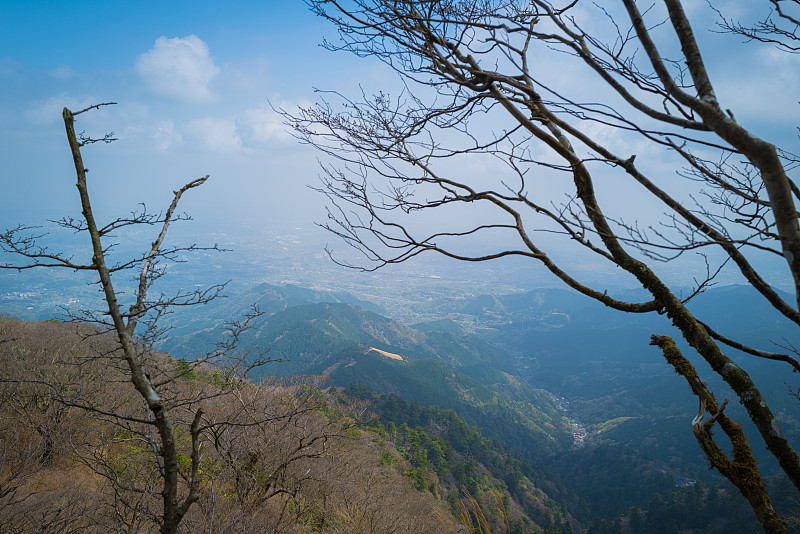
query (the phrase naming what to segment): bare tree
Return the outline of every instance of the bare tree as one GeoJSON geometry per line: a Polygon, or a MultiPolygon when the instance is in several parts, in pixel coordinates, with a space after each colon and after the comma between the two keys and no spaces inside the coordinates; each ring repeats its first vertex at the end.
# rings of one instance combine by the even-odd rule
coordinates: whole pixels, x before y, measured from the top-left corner
{"type": "MultiPolygon", "coordinates": [[[[152,425],[140,422],[147,415],[139,394],[131,387],[126,369],[113,367],[108,356],[119,343],[111,332],[99,336],[96,329],[50,321],[28,322],[0,317],[0,496],[0,532],[110,532],[149,533],[157,531],[161,520],[163,479],[153,446],[159,444],[152,425]]],[[[319,500],[334,503],[349,490],[341,474],[351,470],[354,477],[378,462],[368,439],[355,444],[352,431],[364,407],[360,403],[345,403],[321,390],[318,378],[300,377],[284,380],[270,379],[255,383],[242,380],[237,388],[228,388],[224,394],[204,396],[200,441],[199,498],[180,521],[181,532],[300,532],[319,500]]],[[[171,383],[169,399],[195,399],[219,389],[223,374],[213,367],[200,366],[171,383]]],[[[179,491],[186,491],[193,444],[187,425],[198,407],[189,402],[171,407],[180,470],[179,491]]],[[[416,492],[396,473],[402,493],[416,492]]],[[[404,513],[389,506],[388,516],[396,518],[404,513]]],[[[160,365],[166,368],[171,362],[164,357],[160,365]]]]}
{"type": "MultiPolygon", "coordinates": [[[[729,333],[716,332],[713,317],[697,317],[686,302],[711,285],[723,266],[732,266],[776,310],[794,324],[800,324],[800,229],[796,205],[800,190],[790,176],[800,159],[743,126],[718,98],[690,20],[679,0],[660,0],[643,12],[635,0],[608,3],[500,0],[353,0],[308,0],[313,11],[338,26],[340,41],[324,43],[327,48],[379,59],[398,73],[404,85],[400,96],[383,93],[353,97],[328,92],[317,106],[283,114],[298,136],[340,162],[323,166],[322,190],[331,200],[326,226],[370,260],[365,264],[342,263],[369,270],[432,252],[463,261],[485,261],[512,255],[536,260],[569,287],[618,311],[667,314],[687,342],[736,393],[769,449],[795,487],[800,488],[800,460],[750,376],[725,353],[732,347],[755,357],[787,362],[787,370],[800,370],[797,354],[747,346],[729,333]],[[650,301],[622,301],[579,279],[547,249],[553,235],[617,267],[649,293],[650,301]],[[708,266],[687,298],[659,274],[660,262],[680,260],[691,252],[701,254],[708,266]],[[639,224],[626,219],[626,199],[643,193],[665,213],[661,220],[639,224]],[[796,299],[786,302],[760,268],[773,257],[782,260],[796,299]],[[467,247],[483,236],[493,244],[477,255],[467,247]],[[550,61],[579,79],[540,66],[550,61]],[[632,154],[630,145],[648,151],[632,154]],[[603,184],[613,179],[616,190],[603,184]]],[[[750,503],[766,532],[785,532],[784,523],[774,510],[741,428],[729,418],[668,336],[653,336],[653,341],[702,402],[692,427],[711,464],[735,484],[750,503]],[[734,444],[733,456],[725,455],[710,432],[718,425],[734,444]]],[[[797,1],[773,0],[762,7],[770,12],[752,25],[718,17],[714,31],[732,32],[791,53],[797,49],[797,1]]]]}
{"type": "MultiPolygon", "coordinates": [[[[17,258],[0,266],[7,269],[60,268],[97,273],[108,310],[67,310],[69,326],[54,320],[32,324],[0,317],[0,530],[12,532],[210,532],[307,532],[309,522],[367,524],[358,506],[350,503],[354,485],[369,477],[377,461],[369,438],[358,441],[356,427],[365,406],[353,401],[342,402],[322,391],[317,378],[269,379],[255,383],[247,378],[250,370],[271,360],[256,348],[241,350],[240,336],[260,314],[257,310],[227,324],[226,333],[210,353],[189,361],[174,359],[153,349],[166,333],[158,321],[174,307],[202,304],[218,296],[222,286],[185,293],[152,295],[154,286],[170,261],[182,261],[185,253],[218,247],[166,247],[165,237],[171,222],[188,218],[175,210],[183,194],[203,183],[207,177],[192,181],[178,190],[165,213],[150,214],[145,209],[103,225],[95,221],[81,149],[92,143],[113,141],[112,134],[97,139],[75,134],[74,117],[105,104],[74,112],[64,108],[63,116],[75,166],[83,218],[61,218],[56,225],[91,239],[92,260],[81,262],[71,255],[39,246],[44,234],[23,225],[0,235],[1,249],[17,258]],[[155,226],[158,235],[143,255],[121,259],[111,253],[121,230],[142,225],[155,226]],[[134,291],[125,293],[123,275],[132,271],[134,291]]],[[[369,532],[419,531],[420,521],[410,510],[431,510],[432,498],[414,491],[397,472],[391,482],[381,486],[382,497],[394,499],[384,508],[374,501],[373,486],[359,489],[359,505],[370,513],[369,532]]],[[[440,532],[439,524],[447,524],[447,513],[435,505],[442,517],[424,522],[426,532],[440,532]]]]}
{"type": "Polygon", "coordinates": [[[296,414],[272,414],[241,421],[236,413],[224,420],[205,418],[205,405],[248,386],[247,371],[268,361],[263,351],[237,351],[239,336],[259,314],[257,310],[229,324],[226,335],[209,354],[191,362],[177,361],[153,352],[154,344],[166,334],[157,321],[174,307],[203,304],[218,296],[224,285],[171,295],[151,294],[153,285],[165,272],[165,265],[171,261],[182,261],[185,253],[201,250],[219,250],[216,245],[209,247],[188,246],[168,247],[164,242],[171,223],[188,218],[176,211],[182,195],[206,182],[208,176],[192,180],[177,190],[165,212],[149,213],[146,208],[103,225],[96,220],[90,198],[82,149],[92,143],[114,141],[112,133],[96,139],[75,132],[74,124],[76,116],[109,104],[100,104],[75,112],[64,107],[63,118],[75,168],[83,217],[68,217],[55,222],[62,228],[87,235],[91,242],[91,259],[82,262],[69,255],[38,245],[44,236],[22,225],[0,235],[0,248],[22,260],[1,265],[5,269],[59,268],[95,272],[108,309],[68,311],[71,322],[95,324],[100,329],[80,327],[87,338],[103,339],[87,357],[69,362],[74,372],[59,379],[37,375],[3,376],[1,382],[40,386],[35,401],[44,387],[49,407],[54,402],[60,414],[75,409],[91,412],[97,419],[111,423],[106,439],[87,449],[92,452],[82,458],[87,466],[113,483],[116,503],[134,514],[125,521],[158,523],[161,533],[174,533],[192,505],[201,497],[203,435],[223,425],[257,425],[270,418],[291,417],[296,414]],[[111,259],[114,235],[137,225],[156,227],[156,237],[142,255],[125,259],[111,259]],[[107,369],[106,379],[119,389],[116,395],[92,396],[85,386],[100,361],[107,369]],[[125,469],[118,469],[119,449],[128,450],[133,444],[142,459],[129,458],[125,469]],[[117,277],[134,271],[132,298],[118,288],[125,280],[117,277]],[[154,508],[148,497],[160,486],[161,504],[154,508]],[[133,472],[136,467],[152,473],[152,477],[133,472]],[[127,311],[120,299],[130,299],[127,311]],[[186,381],[188,375],[201,379],[186,381]]]}

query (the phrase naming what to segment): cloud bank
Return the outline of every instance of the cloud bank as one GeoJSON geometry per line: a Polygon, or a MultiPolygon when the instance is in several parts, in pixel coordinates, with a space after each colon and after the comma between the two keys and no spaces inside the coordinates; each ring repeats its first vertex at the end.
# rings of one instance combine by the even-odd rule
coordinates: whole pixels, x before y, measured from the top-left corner
{"type": "Polygon", "coordinates": [[[155,93],[168,97],[196,102],[210,101],[213,95],[209,87],[211,80],[220,71],[209,54],[209,48],[196,34],[183,38],[168,38],[164,36],[157,38],[152,49],[139,56],[136,62],[136,70],[148,89],[155,93]]]}

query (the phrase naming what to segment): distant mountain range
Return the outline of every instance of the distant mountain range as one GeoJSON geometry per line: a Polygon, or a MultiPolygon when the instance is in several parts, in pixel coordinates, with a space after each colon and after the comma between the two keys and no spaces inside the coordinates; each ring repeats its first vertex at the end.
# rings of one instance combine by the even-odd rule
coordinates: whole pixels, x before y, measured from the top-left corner
{"type": "MultiPolygon", "coordinates": [[[[280,309],[263,317],[240,339],[244,347],[255,345],[269,349],[268,355],[277,361],[259,370],[260,375],[316,374],[328,376],[334,385],[345,387],[353,383],[365,384],[380,393],[397,395],[407,400],[454,410],[468,422],[478,426],[486,435],[500,440],[523,457],[532,460],[540,460],[568,447],[572,440],[568,421],[547,393],[532,388],[512,375],[516,363],[507,353],[475,337],[440,330],[420,331],[355,305],[338,302],[323,302],[283,307],[287,300],[279,288],[260,286],[259,302],[263,309],[280,309]]],[[[198,331],[179,337],[172,337],[163,348],[172,355],[186,357],[201,351],[219,335],[218,327],[201,324],[199,316],[193,322],[198,331]]],[[[448,330],[453,330],[453,324],[441,323],[448,330]]]]}
{"type": "MultiPolygon", "coordinates": [[[[440,318],[409,325],[390,319],[379,306],[346,293],[261,284],[204,306],[182,309],[167,318],[172,329],[162,348],[173,356],[190,358],[209,349],[221,334],[223,325],[256,305],[263,314],[241,338],[242,347],[269,348],[268,355],[278,361],[261,369],[259,376],[303,374],[327,375],[332,385],[343,388],[359,383],[378,394],[401,397],[405,401],[452,411],[485,434],[503,444],[518,457],[544,467],[569,488],[563,495],[573,516],[584,519],[600,514],[608,519],[671,488],[675,477],[714,484],[719,480],[696,445],[689,424],[697,409],[696,399],[649,342],[651,334],[671,334],[720,398],[735,398],[700,358],[689,349],[666,317],[658,314],[634,315],[613,311],[570,290],[544,289],[501,295],[479,295],[447,300],[440,318]],[[574,449],[570,418],[581,421],[588,430],[585,447],[574,449]],[[566,397],[570,411],[562,411],[548,392],[566,397]],[[602,485],[586,483],[602,475],[602,485]],[[601,457],[604,466],[594,466],[601,457]]],[[[688,306],[718,331],[764,349],[776,349],[770,342],[800,346],[795,327],[780,317],[748,286],[715,287],[691,300],[688,306]]],[[[779,416],[786,435],[800,435],[797,400],[787,394],[785,382],[794,378],[785,364],[760,360],[728,349],[733,358],[744,363],[779,416]]],[[[774,472],[769,455],[756,435],[752,441],[766,473],[774,472]]],[[[643,301],[640,291],[615,294],[619,298],[643,301]]],[[[731,402],[727,411],[742,421],[741,407],[731,402]]],[[[428,422],[432,433],[436,422],[428,422]]]]}

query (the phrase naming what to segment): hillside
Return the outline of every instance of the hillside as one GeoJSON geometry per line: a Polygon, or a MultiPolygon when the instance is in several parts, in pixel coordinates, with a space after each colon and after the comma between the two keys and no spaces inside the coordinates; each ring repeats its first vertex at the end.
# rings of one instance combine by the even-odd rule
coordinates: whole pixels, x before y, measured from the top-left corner
{"type": "Polygon", "coordinates": [[[483,434],[498,440],[521,457],[533,462],[541,462],[568,448],[572,441],[568,425],[562,413],[554,407],[552,399],[544,392],[530,388],[508,377],[503,382],[488,387],[435,359],[419,359],[404,361],[390,359],[373,351],[366,354],[347,351],[336,356],[340,363],[335,369],[328,369],[332,382],[342,387],[352,384],[363,384],[381,393],[394,395],[419,404],[453,410],[464,420],[480,429],[483,434]]]}
{"type": "MultiPolygon", "coordinates": [[[[577,500],[568,505],[577,518],[589,522],[599,513],[609,520],[634,505],[643,505],[657,493],[669,492],[673,475],[716,485],[720,476],[707,468],[707,461],[695,442],[689,423],[697,407],[692,394],[648,342],[651,333],[675,334],[666,317],[658,315],[637,316],[619,313],[567,290],[540,289],[521,293],[469,296],[434,303],[442,318],[419,323],[412,328],[354,306],[337,303],[290,306],[267,316],[247,341],[270,347],[270,354],[285,361],[272,368],[277,374],[306,373],[329,375],[334,385],[365,384],[380,393],[398,395],[408,401],[454,410],[470,424],[503,443],[522,458],[535,463],[546,461],[552,477],[560,478],[577,500]],[[586,426],[585,447],[572,450],[564,413],[557,412],[550,396],[544,390],[567,397],[570,416],[586,426]],[[603,506],[588,478],[614,482],[605,492],[603,506]],[[632,467],[616,471],[613,480],[604,474],[606,465],[632,467]],[[603,465],[595,465],[599,457],[605,458],[603,465]]],[[[690,303],[699,312],[714,315],[717,330],[739,332],[744,339],[791,337],[791,330],[743,286],[712,288],[690,303]],[[747,302],[755,313],[748,322],[728,312],[736,302],[747,302]]],[[[800,435],[800,425],[780,377],[781,364],[766,361],[749,364],[754,376],[773,381],[764,391],[793,435],[800,435]]],[[[730,394],[702,364],[698,368],[723,397],[730,394]]],[[[777,472],[770,454],[757,452],[767,474],[777,472]]],[[[212,329],[182,338],[185,343],[211,338],[212,329]]],[[[742,419],[741,408],[733,404],[728,411],[742,419]]],[[[617,296],[635,300],[637,295],[625,293],[617,296]]],[[[689,358],[694,357],[677,338],[689,358]]]]}
{"type": "Polygon", "coordinates": [[[453,411],[407,402],[397,396],[378,395],[366,386],[352,385],[343,392],[350,397],[369,401],[370,411],[376,416],[367,423],[369,428],[374,429],[397,449],[412,467],[406,474],[414,480],[416,487],[440,494],[470,523],[480,532],[528,532],[536,525],[548,532],[568,531],[580,528],[580,524],[565,508],[563,503],[572,499],[566,488],[544,470],[514,456],[501,442],[483,437],[477,429],[469,425],[453,411]]]}
{"type": "MultiPolygon", "coordinates": [[[[398,395],[407,400],[454,410],[469,423],[476,425],[487,435],[501,440],[523,457],[533,461],[541,460],[569,447],[572,439],[568,423],[548,394],[530,387],[511,375],[516,363],[507,353],[475,337],[458,335],[448,331],[420,331],[354,305],[335,303],[318,303],[290,307],[264,317],[242,336],[243,346],[259,345],[269,349],[268,355],[278,361],[262,369],[261,373],[278,375],[305,374],[329,376],[334,385],[345,387],[353,383],[366,384],[379,393],[398,395]]],[[[173,339],[164,346],[171,354],[189,355],[188,347],[198,347],[214,339],[216,330],[208,329],[196,334],[173,339]]]]}
{"type": "MultiPolygon", "coordinates": [[[[344,397],[333,390],[323,391],[306,378],[256,383],[242,382],[236,395],[213,397],[205,404],[203,419],[208,425],[201,443],[203,480],[200,497],[182,523],[184,532],[263,532],[265,528],[291,533],[327,531],[420,533],[457,532],[535,532],[563,525],[581,526],[548,494],[566,491],[528,464],[519,460],[496,440],[490,440],[451,411],[426,408],[352,387],[344,397]],[[243,412],[258,414],[258,422],[217,427],[218,421],[235,420],[243,412]]],[[[132,416],[140,412],[140,401],[127,380],[124,369],[113,365],[114,340],[88,327],[51,321],[32,323],[0,317],[0,531],[13,533],[134,531],[155,532],[161,485],[146,428],[138,423],[102,415],[113,412],[132,416]]],[[[178,375],[173,388],[178,399],[183,391],[214,387],[221,375],[214,369],[156,354],[161,366],[174,365],[178,375]]],[[[180,405],[172,413],[177,425],[184,424],[180,405]]]]}
{"type": "MultiPolygon", "coordinates": [[[[122,372],[108,366],[97,356],[113,348],[112,340],[85,327],[52,323],[26,323],[0,317],[0,531],[11,533],[46,532],[156,532],[160,485],[153,454],[140,425],[101,415],[108,412],[140,413],[140,404],[122,372]],[[74,389],[79,378],[81,390],[74,389]]],[[[224,420],[241,411],[244,398],[270,415],[260,423],[240,426],[207,427],[201,446],[204,478],[199,499],[182,522],[182,532],[310,532],[322,524],[334,531],[359,532],[366,517],[375,528],[411,533],[464,532],[449,506],[428,493],[417,490],[401,468],[380,462],[386,450],[374,432],[358,431],[335,396],[309,395],[311,383],[294,381],[245,385],[237,397],[221,396],[206,404],[204,421],[224,420]]],[[[215,376],[198,367],[174,384],[179,389],[207,386],[206,379],[215,376]]],[[[175,406],[172,416],[180,421],[180,407],[175,406]]]]}
{"type": "MultiPolygon", "coordinates": [[[[719,398],[736,398],[733,393],[683,341],[666,316],[655,314],[639,315],[617,312],[569,291],[556,289],[542,289],[488,298],[480,296],[466,300],[455,320],[479,325],[482,337],[515,355],[529,383],[568,398],[573,411],[587,427],[593,438],[621,443],[648,455],[653,455],[671,466],[692,470],[694,478],[717,476],[706,469],[707,461],[697,446],[689,424],[696,413],[696,400],[684,382],[649,344],[651,334],[672,335],[686,357],[694,362],[703,380],[709,383],[719,398]]],[[[715,330],[767,350],[775,350],[776,346],[799,346],[796,330],[748,286],[713,287],[687,303],[696,314],[707,318],[715,330]],[[747,315],[736,312],[747,308],[747,315]]],[[[796,399],[787,394],[787,384],[797,384],[787,364],[754,358],[733,349],[727,349],[732,358],[746,367],[779,417],[785,434],[800,436],[800,420],[796,415],[796,399]]],[[[775,462],[761,444],[760,436],[752,440],[768,474],[776,473],[775,462]]],[[[749,420],[737,402],[727,409],[750,430],[749,420]]],[[[615,296],[635,301],[636,293],[625,292],[615,296]]]]}
{"type": "MultiPolygon", "coordinates": [[[[270,315],[291,307],[319,303],[342,303],[356,305],[376,313],[383,313],[382,309],[373,303],[358,298],[348,293],[343,292],[314,290],[290,284],[276,285],[262,283],[241,291],[230,289],[226,290],[223,297],[215,299],[203,306],[189,307],[172,317],[165,317],[165,325],[170,327],[169,339],[174,340],[219,326],[222,321],[234,319],[245,310],[257,308],[264,313],[270,315]]],[[[202,346],[198,345],[193,348],[203,350],[202,346]]],[[[190,346],[184,350],[193,350],[190,346]]]]}
{"type": "MultiPolygon", "coordinates": [[[[494,504],[493,488],[505,496],[514,527],[565,530],[627,528],[632,519],[646,525],[666,509],[679,509],[686,498],[675,493],[677,481],[697,481],[715,489],[720,481],[696,445],[689,424],[697,406],[690,392],[646,342],[652,332],[672,333],[663,316],[642,317],[617,314],[567,291],[550,289],[504,295],[466,297],[443,303],[443,317],[409,326],[382,315],[370,304],[345,294],[263,284],[251,290],[168,317],[173,327],[164,347],[178,365],[191,366],[192,358],[218,342],[223,324],[248,310],[248,298],[255,298],[263,313],[240,338],[243,351],[265,348],[274,362],[251,376],[256,380],[301,375],[326,375],[329,395],[337,388],[368,402],[374,418],[357,435],[382,468],[391,467],[404,483],[440,502],[456,522],[478,522],[482,516],[494,529],[503,524],[503,509],[494,504]],[[586,429],[580,442],[573,440],[571,423],[586,429]],[[445,452],[444,462],[436,460],[438,448],[445,452]]],[[[792,342],[789,330],[742,287],[713,288],[692,304],[705,313],[720,309],[715,320],[720,331],[737,330],[745,340],[781,336],[792,342]],[[750,303],[756,318],[746,321],[726,311],[738,300],[750,303]]],[[[754,362],[753,375],[774,382],[765,392],[797,440],[796,400],[786,393],[777,362],[754,362]]],[[[725,514],[747,514],[737,493],[730,494],[730,511],[715,504],[703,513],[709,525],[718,525],[725,514]]],[[[776,471],[767,451],[756,452],[766,474],[776,471]]],[[[55,323],[42,323],[41,328],[65,328],[55,323]]],[[[713,375],[707,381],[725,393],[713,375]]],[[[740,407],[733,404],[728,412],[739,416],[740,407]]]]}
{"type": "MultiPolygon", "coordinates": [[[[264,315],[245,336],[247,343],[269,348],[271,356],[276,359],[287,360],[280,365],[271,367],[266,372],[286,375],[301,372],[310,366],[324,363],[329,356],[355,343],[390,351],[399,351],[411,358],[435,358],[457,367],[490,361],[499,367],[508,367],[512,365],[507,354],[477,339],[439,330],[420,331],[388,318],[360,305],[328,301],[291,305],[281,294],[274,291],[259,291],[250,296],[258,297],[254,304],[264,315]]],[[[225,321],[241,315],[254,305],[238,297],[220,304],[221,308],[195,309],[184,324],[182,313],[179,317],[181,326],[173,328],[163,346],[167,352],[184,357],[204,352],[215,342],[225,321]]]]}

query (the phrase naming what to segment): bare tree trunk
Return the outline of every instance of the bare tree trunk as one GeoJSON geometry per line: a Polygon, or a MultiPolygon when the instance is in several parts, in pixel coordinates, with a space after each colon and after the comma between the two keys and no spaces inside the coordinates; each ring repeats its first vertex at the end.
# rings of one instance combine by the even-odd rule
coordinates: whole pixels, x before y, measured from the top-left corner
{"type": "MultiPolygon", "coordinates": [[[[178,453],[173,425],[167,407],[153,385],[139,356],[132,337],[136,321],[143,311],[137,306],[132,307],[131,313],[125,317],[120,309],[105,259],[100,232],[94,218],[86,181],[86,171],[80,150],[84,143],[79,141],[74,130],[74,113],[64,107],[63,115],[67,136],[74,162],[83,215],[91,241],[93,253],[91,267],[98,273],[115,331],[122,351],[122,355],[129,369],[131,383],[147,404],[148,409],[152,412],[160,441],[158,452],[162,458],[162,468],[163,488],[162,492],[163,510],[160,533],[171,534],[175,533],[183,517],[190,507],[199,497],[198,488],[200,477],[197,459],[193,453],[191,475],[192,481],[188,495],[180,502],[178,497],[179,477],[178,453]]],[[[151,255],[156,254],[164,233],[169,225],[171,214],[181,195],[188,189],[199,186],[204,182],[204,178],[189,183],[175,193],[175,197],[165,220],[162,233],[151,251],[151,255]]],[[[198,409],[192,427],[193,452],[199,446],[197,428],[202,411],[198,409]]],[[[146,284],[141,283],[137,295],[137,304],[141,304],[145,299],[146,284]]],[[[146,262],[143,268],[141,278],[146,280],[151,263],[146,262]]]]}

